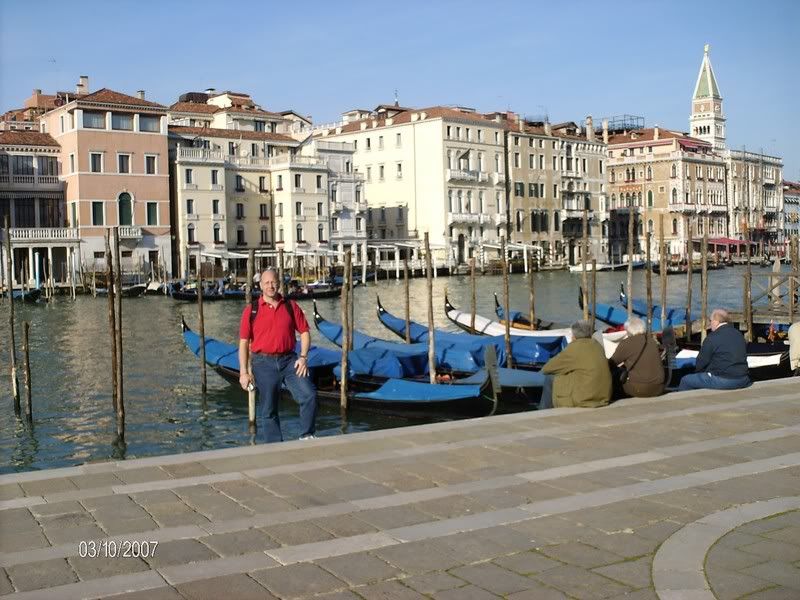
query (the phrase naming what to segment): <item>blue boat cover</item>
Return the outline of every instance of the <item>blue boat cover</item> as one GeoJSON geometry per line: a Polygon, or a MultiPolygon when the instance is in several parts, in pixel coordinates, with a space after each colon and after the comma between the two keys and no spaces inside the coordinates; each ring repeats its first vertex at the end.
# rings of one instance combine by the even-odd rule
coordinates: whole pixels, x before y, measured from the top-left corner
{"type": "MultiPolygon", "coordinates": [[[[206,363],[212,366],[219,366],[238,371],[239,367],[238,356],[238,346],[220,341],[206,336],[205,341],[206,363]]],[[[341,353],[330,349],[313,346],[309,350],[307,364],[309,368],[329,367],[340,363],[341,353]]],[[[188,348],[198,357],[200,356],[200,338],[198,334],[190,330],[185,330],[183,334],[184,340],[188,348]]],[[[296,352],[300,351],[299,341],[296,346],[296,352]]]]}
{"type": "Polygon", "coordinates": [[[355,392],[355,398],[384,401],[389,402],[416,403],[424,404],[462,400],[466,401],[478,398],[481,394],[481,385],[457,385],[433,384],[397,379],[389,379],[378,389],[372,392],[355,392]]]}
{"type": "MultiPolygon", "coordinates": [[[[353,346],[355,350],[366,349],[390,352],[402,360],[414,361],[406,364],[406,368],[413,368],[417,374],[427,373],[428,360],[427,355],[427,343],[406,344],[384,340],[369,335],[354,329],[353,334],[353,346]]],[[[454,371],[475,372],[482,364],[482,355],[478,361],[470,351],[453,344],[442,344],[436,347],[437,364],[454,371]]],[[[317,323],[317,327],[324,337],[336,345],[341,346],[342,340],[342,325],[326,320],[317,323]]]]}
{"type": "MultiPolygon", "coordinates": [[[[566,338],[562,336],[517,336],[511,335],[512,359],[518,363],[525,364],[543,364],[567,346],[566,338]]],[[[452,344],[457,347],[469,350],[480,366],[483,366],[483,350],[488,345],[494,345],[497,355],[498,363],[502,364],[506,361],[504,336],[487,336],[447,332],[436,329],[434,332],[436,344],[452,344]]],[[[384,310],[379,313],[379,318],[384,325],[392,331],[401,336],[405,334],[405,320],[396,317],[384,310]]],[[[414,343],[427,342],[428,334],[428,328],[412,321],[410,325],[411,338],[414,343]]]]}
{"type": "MultiPolygon", "coordinates": [[[[511,322],[515,322],[522,318],[527,319],[527,315],[525,315],[520,311],[510,310],[511,322]]],[[[499,319],[504,320],[505,311],[503,306],[496,306],[495,312],[499,319]]]]}
{"type": "MultiPolygon", "coordinates": [[[[500,386],[508,388],[524,388],[541,387],[544,385],[545,375],[537,371],[530,371],[514,369],[500,368],[498,370],[500,386]]],[[[468,384],[483,385],[487,376],[486,369],[482,369],[468,377],[456,380],[452,383],[461,385],[468,384]]]]}
{"type": "MultiPolygon", "coordinates": [[[[675,325],[681,325],[685,324],[685,309],[681,309],[677,307],[668,307],[666,313],[666,319],[668,324],[675,325]]],[[[636,298],[632,299],[632,309],[634,313],[640,316],[647,317],[647,302],[636,298]]],[[[653,304],[652,314],[660,323],[661,305],[653,304]]],[[[627,309],[628,296],[623,294],[620,299],[621,305],[627,309]]]]}

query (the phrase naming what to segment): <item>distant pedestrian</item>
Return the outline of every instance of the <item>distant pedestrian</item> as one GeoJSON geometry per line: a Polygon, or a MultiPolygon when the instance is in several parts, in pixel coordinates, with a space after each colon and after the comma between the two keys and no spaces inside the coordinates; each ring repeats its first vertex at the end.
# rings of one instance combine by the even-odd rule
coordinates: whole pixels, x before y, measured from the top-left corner
{"type": "Polygon", "coordinates": [[[715,309],[711,315],[710,327],[711,331],[707,336],[696,359],[695,373],[682,377],[678,391],[697,389],[717,389],[726,390],[743,388],[751,385],[747,361],[747,344],[741,332],[728,323],[728,312],[723,309],[715,309]]]}
{"type": "Polygon", "coordinates": [[[593,330],[589,321],[582,320],[571,325],[573,339],[567,347],[547,362],[542,369],[542,373],[546,375],[539,408],[572,407],[593,408],[607,405],[611,398],[612,387],[609,366],[602,346],[591,338],[593,330]]]}
{"type": "Polygon", "coordinates": [[[247,370],[248,358],[252,351],[252,371],[258,389],[262,415],[265,423],[267,442],[283,441],[279,416],[279,405],[282,383],[300,406],[300,439],[314,438],[317,406],[315,388],[310,379],[307,363],[310,341],[309,327],[303,312],[295,302],[283,298],[278,292],[278,272],[271,267],[262,272],[260,282],[262,294],[243,310],[240,325],[239,343],[240,385],[245,390],[253,381],[247,370]],[[300,354],[296,353],[295,331],[300,332],[300,354]]]}
{"type": "Polygon", "coordinates": [[[662,395],[664,386],[664,369],[658,345],[652,336],[647,335],[646,326],[642,319],[638,317],[632,317],[624,323],[624,328],[628,335],[619,344],[611,359],[611,363],[621,368],[616,376],[624,394],[630,397],[652,397],[662,395]],[[622,382],[622,368],[626,374],[622,382]]]}

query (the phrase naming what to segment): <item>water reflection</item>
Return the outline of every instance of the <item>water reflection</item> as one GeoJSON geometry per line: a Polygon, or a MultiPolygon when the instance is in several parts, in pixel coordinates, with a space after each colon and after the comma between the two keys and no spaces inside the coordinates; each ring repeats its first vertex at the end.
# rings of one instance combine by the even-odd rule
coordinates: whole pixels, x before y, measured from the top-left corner
{"type": "MultiPolygon", "coordinates": [[[[115,425],[111,396],[111,372],[106,300],[80,296],[75,302],[60,297],[51,305],[17,305],[18,333],[23,320],[31,321],[31,362],[35,427],[31,431],[14,416],[8,377],[9,354],[7,317],[0,324],[0,365],[4,365],[0,387],[0,472],[67,466],[96,460],[117,459],[244,445],[256,442],[248,431],[246,394],[209,370],[207,395],[200,394],[200,373],[197,359],[184,347],[180,330],[181,317],[197,328],[197,306],[158,296],[123,300],[124,371],[127,423],[125,444],[115,444],[115,425]]],[[[580,275],[563,272],[543,272],[535,275],[538,317],[567,323],[579,317],[577,298],[580,275]]],[[[380,325],[375,315],[376,292],[387,310],[402,316],[404,309],[403,281],[383,281],[356,289],[354,311],[357,328],[386,339],[398,339],[380,325]]],[[[322,405],[318,417],[319,436],[407,425],[421,421],[352,412],[343,423],[338,406],[322,405]]],[[[231,342],[236,340],[243,302],[205,303],[206,335],[231,342]]],[[[434,279],[435,326],[454,330],[443,312],[445,291],[455,305],[467,311],[471,300],[468,276],[434,279]]],[[[741,268],[710,271],[711,304],[741,305],[741,268]]],[[[478,313],[491,317],[494,313],[493,293],[503,290],[500,276],[483,276],[478,281],[478,313]]],[[[614,301],[625,272],[597,274],[598,300],[614,301]]],[[[426,322],[425,279],[411,281],[412,319],[426,322]]],[[[511,307],[528,310],[528,281],[520,274],[511,274],[511,307]]],[[[280,412],[285,439],[296,439],[299,433],[296,404],[285,401],[280,412]]],[[[685,305],[686,276],[668,277],[668,304],[685,305]]],[[[339,321],[339,303],[335,298],[319,302],[320,313],[333,320],[339,321]]],[[[638,270],[634,277],[634,295],[644,297],[644,273],[638,270]]],[[[695,276],[693,306],[699,307],[699,276],[695,276]]],[[[660,299],[658,276],[653,276],[654,298],[660,299]]],[[[329,346],[312,328],[313,343],[329,346]]],[[[310,318],[311,304],[302,304],[310,318]]],[[[5,304],[0,304],[0,312],[7,316],[5,304]]]]}

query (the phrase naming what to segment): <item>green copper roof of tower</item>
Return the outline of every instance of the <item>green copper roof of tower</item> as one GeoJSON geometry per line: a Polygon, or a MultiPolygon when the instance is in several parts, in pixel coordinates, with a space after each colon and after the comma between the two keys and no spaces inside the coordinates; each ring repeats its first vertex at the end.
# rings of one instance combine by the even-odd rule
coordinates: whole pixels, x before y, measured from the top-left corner
{"type": "Polygon", "coordinates": [[[721,95],[715,78],[708,54],[709,46],[706,44],[704,55],[694,93],[694,99],[709,98],[716,98],[721,99],[721,95]]]}

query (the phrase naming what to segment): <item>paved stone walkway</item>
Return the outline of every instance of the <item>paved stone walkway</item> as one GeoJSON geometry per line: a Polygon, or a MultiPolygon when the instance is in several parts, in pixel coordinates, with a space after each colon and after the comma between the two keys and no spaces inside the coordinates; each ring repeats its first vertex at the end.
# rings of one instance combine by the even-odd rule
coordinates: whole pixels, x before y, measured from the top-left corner
{"type": "Polygon", "coordinates": [[[563,409],[501,416],[268,446],[255,446],[0,476],[0,595],[13,594],[15,598],[312,598],[340,599],[627,598],[800,598],[800,391],[795,380],[783,380],[733,392],[691,392],[650,400],[629,400],[598,410],[563,409]]]}

